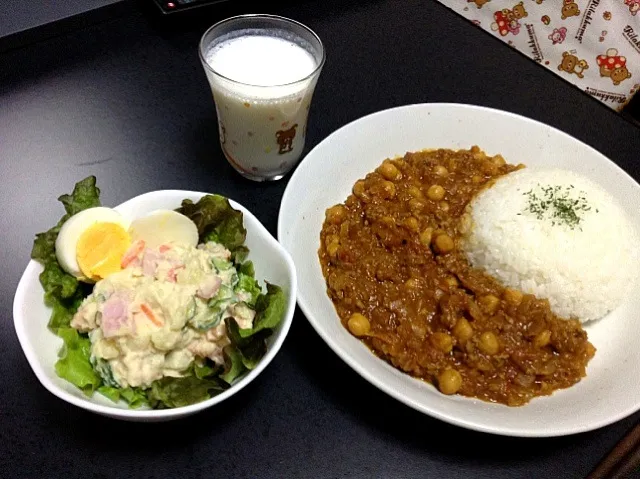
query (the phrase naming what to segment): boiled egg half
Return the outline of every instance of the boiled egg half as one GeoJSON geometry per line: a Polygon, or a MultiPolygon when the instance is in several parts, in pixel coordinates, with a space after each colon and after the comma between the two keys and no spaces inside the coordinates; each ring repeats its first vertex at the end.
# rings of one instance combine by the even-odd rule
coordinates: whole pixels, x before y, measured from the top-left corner
{"type": "Polygon", "coordinates": [[[96,281],[120,270],[122,257],[131,245],[131,238],[128,231],[129,223],[121,214],[110,208],[104,207],[94,207],[82,211],[69,218],[62,226],[55,243],[56,256],[59,264],[67,272],[82,280],[96,281]]]}
{"type": "Polygon", "coordinates": [[[132,221],[129,232],[133,241],[143,240],[147,248],[157,248],[162,245],[179,244],[187,245],[195,247],[198,243],[199,237],[197,228],[194,222],[189,218],[173,210],[161,209],[152,212],[145,216],[132,221]]]}
{"type": "Polygon", "coordinates": [[[63,269],[83,281],[97,281],[123,269],[123,256],[138,256],[147,248],[155,249],[164,245],[179,244],[197,247],[199,236],[195,223],[187,217],[175,211],[169,210],[157,210],[145,216],[130,222],[115,210],[105,207],[94,207],[82,211],[69,218],[62,226],[55,243],[55,249],[58,262],[63,269]]]}

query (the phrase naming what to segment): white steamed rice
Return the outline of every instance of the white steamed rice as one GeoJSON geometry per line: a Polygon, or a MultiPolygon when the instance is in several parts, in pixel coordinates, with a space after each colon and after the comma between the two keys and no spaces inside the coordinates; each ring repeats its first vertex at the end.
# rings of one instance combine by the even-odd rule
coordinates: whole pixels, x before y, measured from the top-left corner
{"type": "Polygon", "coordinates": [[[589,180],[572,172],[558,169],[532,169],[526,168],[509,174],[497,180],[494,185],[479,193],[467,208],[471,221],[462,245],[472,266],[481,268],[507,286],[548,299],[552,309],[557,315],[567,318],[574,317],[584,322],[602,317],[619,305],[636,280],[638,260],[638,247],[636,232],[624,213],[607,192],[589,180]],[[532,191],[540,198],[545,198],[539,187],[557,186],[571,198],[591,207],[589,211],[575,210],[582,220],[572,229],[567,222],[558,221],[553,225],[552,208],[545,210],[541,219],[530,211],[531,200],[527,192],[532,191]],[[579,200],[582,196],[586,202],[579,200]]]}

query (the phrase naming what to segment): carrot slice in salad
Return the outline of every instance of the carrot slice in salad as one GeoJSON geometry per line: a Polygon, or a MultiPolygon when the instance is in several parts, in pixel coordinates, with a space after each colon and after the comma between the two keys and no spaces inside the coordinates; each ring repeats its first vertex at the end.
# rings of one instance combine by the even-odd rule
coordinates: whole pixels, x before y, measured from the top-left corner
{"type": "Polygon", "coordinates": [[[138,256],[145,248],[145,242],[142,240],[136,240],[129,249],[124,255],[121,261],[121,268],[125,268],[135,260],[138,256]]]}
{"type": "Polygon", "coordinates": [[[149,306],[143,303],[143,304],[139,305],[141,310],[150,321],[156,325],[156,326],[161,327],[163,326],[163,322],[158,319],[153,312],[149,306]]]}

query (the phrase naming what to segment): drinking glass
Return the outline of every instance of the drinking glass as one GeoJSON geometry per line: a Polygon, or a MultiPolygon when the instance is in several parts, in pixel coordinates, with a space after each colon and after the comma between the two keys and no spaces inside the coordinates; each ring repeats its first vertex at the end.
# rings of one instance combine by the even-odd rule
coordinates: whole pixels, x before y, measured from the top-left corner
{"type": "Polygon", "coordinates": [[[276,180],[281,178],[295,166],[301,157],[307,132],[308,115],[314,90],[325,60],[324,48],[320,39],[312,30],[297,21],[274,15],[241,15],[226,19],[212,26],[204,33],[199,46],[200,58],[212,91],[217,114],[221,148],[227,160],[241,175],[254,181],[276,180]],[[244,37],[252,37],[254,46],[267,48],[264,38],[284,40],[286,44],[278,41],[268,44],[283,48],[265,50],[265,59],[277,55],[277,59],[267,64],[261,61],[255,61],[255,47],[252,53],[245,48],[243,52],[254,58],[253,64],[243,57],[242,48],[231,49],[234,42],[242,41],[244,37]],[[227,65],[231,62],[234,69],[242,68],[242,80],[221,73],[222,67],[216,67],[216,55],[220,55],[227,48],[227,65]],[[305,71],[300,70],[300,53],[309,61],[305,71]],[[269,81],[279,76],[288,80],[283,83],[269,81]]]}

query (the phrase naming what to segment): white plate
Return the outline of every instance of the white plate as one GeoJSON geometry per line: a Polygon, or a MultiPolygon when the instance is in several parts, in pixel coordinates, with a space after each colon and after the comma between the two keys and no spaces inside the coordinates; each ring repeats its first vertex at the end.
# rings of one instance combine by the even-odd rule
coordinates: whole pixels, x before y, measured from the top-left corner
{"type": "MultiPolygon", "coordinates": [[[[454,104],[420,104],[401,107],[375,113],[348,124],[332,134],[311,151],[293,174],[282,199],[278,227],[279,240],[291,254],[298,272],[298,303],[312,325],[324,340],[344,361],[369,382],[395,398],[419,411],[453,424],[476,430],[512,436],[559,436],[596,429],[621,419],[640,409],[640,321],[636,318],[640,307],[640,295],[634,295],[606,318],[586,327],[590,339],[598,350],[588,367],[587,377],[573,387],[559,391],[549,397],[536,398],[524,407],[513,408],[462,397],[441,395],[433,386],[402,373],[378,358],[343,328],[329,298],[317,255],[320,233],[326,208],[345,200],[355,182],[377,167],[384,159],[427,148],[467,148],[477,144],[489,154],[501,153],[511,164],[544,165],[570,169],[588,177],[608,190],[619,202],[635,224],[640,225],[640,186],[620,168],[592,148],[562,132],[544,124],[513,114],[480,107],[454,104]]],[[[639,268],[638,263],[625,266],[639,268]]]]}
{"type": "MultiPolygon", "coordinates": [[[[43,290],[38,278],[43,266],[35,261],[30,261],[18,285],[13,304],[14,324],[21,346],[30,365],[43,386],[56,396],[79,407],[110,417],[132,421],[153,422],[174,419],[192,414],[217,404],[230,397],[255,379],[271,361],[279,350],[289,330],[295,308],[296,284],[296,274],[293,262],[289,255],[253,214],[241,205],[231,200],[230,204],[244,214],[244,225],[247,230],[246,244],[250,250],[249,259],[253,261],[257,278],[262,285],[264,280],[282,287],[287,297],[285,317],[267,342],[268,351],[255,368],[235,381],[231,388],[203,402],[180,408],[159,410],[129,409],[124,402],[116,404],[98,393],[89,398],[73,385],[57,376],[53,368],[63,341],[48,330],[47,325],[51,311],[43,302],[43,290]]],[[[114,208],[128,218],[133,219],[159,209],[174,209],[179,207],[183,199],[199,200],[205,193],[175,190],[147,192],[114,208]]],[[[58,218],[52,218],[51,224],[55,224],[58,218]]]]}

